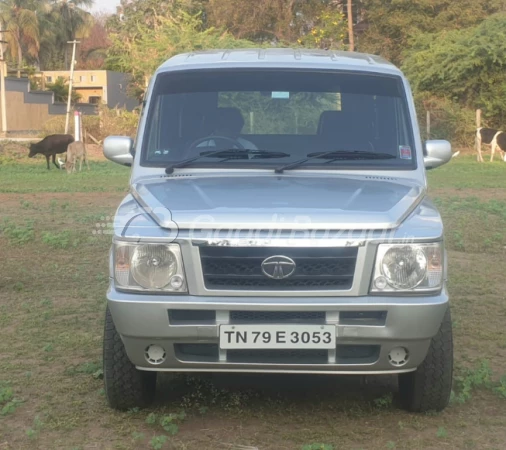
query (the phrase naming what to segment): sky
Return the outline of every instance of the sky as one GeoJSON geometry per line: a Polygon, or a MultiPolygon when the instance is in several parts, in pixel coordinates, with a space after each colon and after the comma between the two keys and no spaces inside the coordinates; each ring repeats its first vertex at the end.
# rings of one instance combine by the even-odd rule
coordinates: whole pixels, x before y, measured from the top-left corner
{"type": "Polygon", "coordinates": [[[118,0],[95,0],[94,5],[92,9],[92,11],[99,11],[116,12],[116,6],[119,5],[120,1],[118,0]]]}

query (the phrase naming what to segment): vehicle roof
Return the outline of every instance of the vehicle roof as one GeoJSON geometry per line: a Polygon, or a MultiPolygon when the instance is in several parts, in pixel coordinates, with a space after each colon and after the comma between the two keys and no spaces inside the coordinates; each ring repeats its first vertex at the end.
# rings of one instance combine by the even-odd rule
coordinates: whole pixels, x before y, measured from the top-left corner
{"type": "Polygon", "coordinates": [[[303,68],[307,69],[348,70],[387,73],[401,75],[401,71],[395,66],[383,58],[378,56],[360,53],[339,51],[282,48],[269,48],[267,49],[235,49],[199,51],[177,55],[169,59],[159,68],[157,72],[166,72],[178,70],[214,69],[221,68],[277,68],[292,69],[303,68]]]}

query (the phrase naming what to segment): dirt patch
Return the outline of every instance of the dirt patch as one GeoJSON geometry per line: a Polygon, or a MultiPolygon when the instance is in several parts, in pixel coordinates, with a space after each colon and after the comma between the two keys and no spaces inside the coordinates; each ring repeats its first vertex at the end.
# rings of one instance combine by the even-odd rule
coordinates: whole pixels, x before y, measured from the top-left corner
{"type": "Polygon", "coordinates": [[[51,193],[16,194],[0,193],[0,202],[3,216],[23,216],[26,218],[42,218],[45,213],[62,217],[62,206],[66,208],[70,208],[74,211],[87,211],[90,213],[94,211],[101,211],[108,208],[112,214],[125,194],[123,193],[102,193],[98,192],[80,193],[63,193],[55,192],[51,193]]]}

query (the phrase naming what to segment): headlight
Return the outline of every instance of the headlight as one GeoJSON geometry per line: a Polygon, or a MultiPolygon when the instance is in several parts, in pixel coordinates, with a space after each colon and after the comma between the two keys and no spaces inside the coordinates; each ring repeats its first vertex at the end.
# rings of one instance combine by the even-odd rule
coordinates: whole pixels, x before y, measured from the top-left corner
{"type": "Polygon", "coordinates": [[[380,293],[407,291],[433,291],[441,289],[443,278],[443,247],[441,242],[432,244],[380,244],[378,248],[374,273],[372,281],[371,292],[380,293]]]}
{"type": "Polygon", "coordinates": [[[179,244],[141,244],[115,243],[114,254],[115,282],[118,287],[129,290],[146,290],[158,292],[186,292],[187,289],[179,244]]]}

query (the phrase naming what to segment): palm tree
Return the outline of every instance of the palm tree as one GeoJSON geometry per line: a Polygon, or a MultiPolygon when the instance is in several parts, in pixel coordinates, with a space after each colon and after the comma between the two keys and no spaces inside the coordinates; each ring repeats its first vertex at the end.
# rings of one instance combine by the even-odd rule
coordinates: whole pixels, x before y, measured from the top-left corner
{"type": "Polygon", "coordinates": [[[33,0],[0,0],[0,20],[6,33],[4,35],[9,47],[10,55],[13,60],[17,60],[18,74],[18,79],[21,75],[21,71],[23,63],[24,52],[37,59],[40,46],[39,35],[39,23],[36,10],[37,12],[40,3],[33,0]]]}
{"type": "Polygon", "coordinates": [[[58,20],[58,26],[60,34],[59,40],[62,48],[65,48],[65,68],[68,69],[68,61],[67,42],[76,39],[86,37],[93,26],[93,16],[83,8],[90,8],[93,4],[95,0],[49,0],[52,10],[52,17],[58,20]]]}

